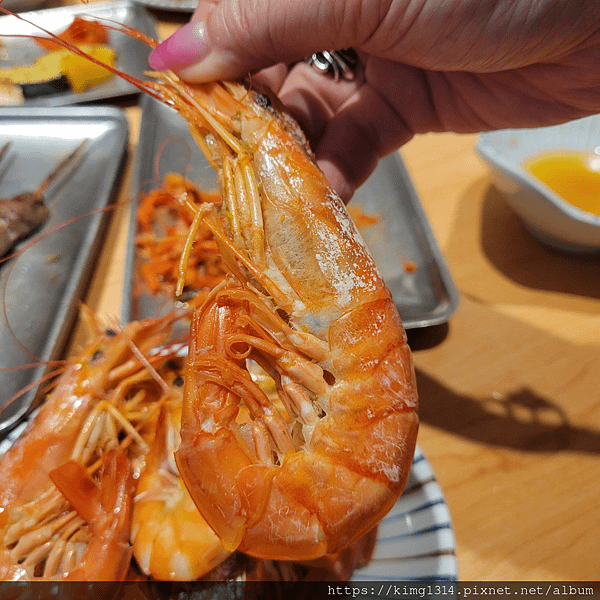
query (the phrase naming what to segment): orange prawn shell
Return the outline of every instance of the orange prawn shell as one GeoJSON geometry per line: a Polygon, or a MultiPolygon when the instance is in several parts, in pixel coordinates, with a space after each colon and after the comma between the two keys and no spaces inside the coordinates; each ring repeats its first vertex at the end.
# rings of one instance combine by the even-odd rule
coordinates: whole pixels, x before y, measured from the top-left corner
{"type": "Polygon", "coordinates": [[[0,491],[0,578],[38,578],[37,566],[45,572],[50,563],[60,571],[48,576],[81,580],[119,580],[126,576],[132,556],[129,540],[134,481],[129,457],[122,451],[105,450],[105,439],[100,446],[80,445],[80,436],[86,437],[95,427],[87,420],[99,405],[118,403],[129,387],[153,379],[142,362],[144,356],[158,368],[158,363],[167,363],[173,355],[173,349],[149,356],[153,349],[167,341],[173,324],[180,317],[175,315],[131,323],[121,328],[102,330],[89,309],[83,308],[83,314],[92,324],[93,340],[59,372],[56,382],[37,413],[17,440],[0,458],[3,485],[0,491]],[[54,534],[46,540],[53,515],[56,527],[62,527],[65,501],[69,512],[76,511],[89,528],[82,538],[85,543],[83,553],[61,558],[60,549],[66,540],[54,534]],[[97,483],[88,473],[89,461],[101,460],[104,466],[97,483]],[[64,571],[74,556],[79,560],[68,573],[64,571]],[[32,543],[35,550],[18,559],[32,543]],[[46,553],[54,558],[40,565],[46,553]]]}
{"type": "Polygon", "coordinates": [[[254,101],[254,93],[235,83],[192,85],[181,81],[172,73],[157,74],[159,82],[140,81],[111,69],[141,89],[174,108],[188,121],[191,132],[219,174],[224,204],[221,218],[207,210],[204,219],[215,235],[226,264],[248,293],[260,290],[256,302],[265,302],[265,312],[282,311],[299,334],[290,336],[282,330],[267,331],[271,323],[256,322],[252,314],[243,315],[243,323],[253,323],[245,338],[255,335],[260,342],[251,350],[271,365],[302,420],[305,444],[294,449],[286,419],[276,420],[277,412],[253,385],[222,339],[239,330],[234,317],[247,309],[227,296],[227,287],[219,298],[211,296],[195,316],[187,370],[180,447],[176,454],[178,469],[195,503],[228,550],[239,548],[259,558],[308,559],[339,551],[373,527],[392,506],[406,483],[414,451],[418,426],[414,371],[403,328],[381,276],[340,200],[319,171],[296,124],[274,108],[254,101]],[[307,349],[321,355],[325,346],[325,356],[313,362],[323,373],[319,379],[314,369],[305,373],[306,380],[294,380],[296,367],[302,370],[307,349]],[[238,425],[235,421],[241,398],[255,406],[252,424],[238,425]],[[271,436],[282,458],[272,464],[261,460],[271,436]],[[262,349],[283,344],[286,350],[285,361],[261,353],[262,349]],[[364,331],[375,332],[370,342],[364,331]]]}
{"type": "Polygon", "coordinates": [[[386,288],[365,246],[359,242],[360,236],[349,220],[345,207],[329,185],[305,148],[301,143],[278,145],[272,140],[285,136],[286,127],[274,119],[255,149],[256,170],[263,194],[263,219],[272,258],[301,300],[314,312],[327,311],[334,305],[346,308],[365,301],[366,295],[377,297],[386,288]],[[310,257],[301,249],[308,245],[312,251],[310,257]],[[298,203],[298,196],[302,196],[302,202],[298,203]],[[299,271],[303,277],[296,276],[299,271]]]}
{"type": "MultiPolygon", "coordinates": [[[[255,231],[240,230],[240,240],[214,226],[213,233],[250,273],[250,277],[233,264],[232,269],[242,286],[263,288],[273,311],[282,310],[294,327],[326,343],[325,356],[316,361],[324,373],[305,394],[304,408],[298,408],[299,416],[319,404],[322,413],[311,426],[304,426],[305,445],[288,450],[276,464],[265,464],[253,454],[263,444],[260,439],[282,429],[272,420],[273,408],[265,404],[255,412],[254,443],[240,430],[231,414],[244,402],[259,400],[241,373],[222,371],[232,354],[223,340],[237,335],[236,312],[245,311],[226,290],[196,314],[192,330],[182,427],[182,443],[176,455],[181,475],[198,507],[229,549],[237,548],[256,557],[304,561],[340,551],[371,529],[393,506],[404,487],[410,471],[418,429],[416,382],[410,352],[399,314],[377,268],[345,208],[316,165],[303,137],[273,110],[254,107],[251,93],[226,83],[237,109],[228,134],[240,134],[243,156],[230,160],[227,152],[217,159],[226,215],[253,201],[249,190],[259,190],[259,215],[257,222],[243,221],[255,231]],[[262,260],[255,239],[263,234],[266,258],[262,260]],[[245,186],[229,184],[228,177],[247,178],[245,186]]],[[[248,315],[242,321],[253,323],[245,339],[258,338],[249,355],[261,354],[259,338],[281,341],[281,332],[265,330],[248,315]]],[[[283,363],[275,367],[287,381],[297,375],[283,363]]],[[[207,124],[199,120],[197,138],[207,124]]],[[[186,86],[193,95],[198,86],[186,86]]],[[[262,355],[268,363],[274,358],[262,355]]]]}
{"type": "Polygon", "coordinates": [[[130,565],[132,549],[129,543],[131,520],[131,509],[135,488],[133,474],[126,454],[121,449],[109,451],[103,458],[103,470],[99,485],[95,484],[81,464],[71,460],[49,473],[54,483],[89,525],[92,532],[91,540],[80,558],[80,566],[67,575],[63,580],[119,581],[125,579],[130,565]]]}

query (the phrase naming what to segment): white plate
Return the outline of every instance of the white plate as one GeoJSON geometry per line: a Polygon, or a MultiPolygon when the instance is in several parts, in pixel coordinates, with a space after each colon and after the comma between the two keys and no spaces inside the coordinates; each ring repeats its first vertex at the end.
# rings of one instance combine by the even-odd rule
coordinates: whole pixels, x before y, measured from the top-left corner
{"type": "Polygon", "coordinates": [[[371,562],[365,567],[356,571],[352,577],[351,581],[457,581],[458,577],[455,550],[455,543],[450,516],[442,491],[436,480],[432,469],[419,447],[417,446],[409,479],[405,491],[394,507],[379,525],[376,547],[371,562]]]}

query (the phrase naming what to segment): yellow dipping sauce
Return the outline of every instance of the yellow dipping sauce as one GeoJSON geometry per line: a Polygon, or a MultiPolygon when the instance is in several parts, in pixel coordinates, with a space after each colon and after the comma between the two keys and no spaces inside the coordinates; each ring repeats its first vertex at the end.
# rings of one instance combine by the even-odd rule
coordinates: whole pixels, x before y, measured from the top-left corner
{"type": "Polygon", "coordinates": [[[600,216],[600,156],[593,154],[587,155],[581,152],[563,152],[561,153],[550,153],[530,159],[523,164],[525,169],[569,203],[582,210],[600,216]]]}

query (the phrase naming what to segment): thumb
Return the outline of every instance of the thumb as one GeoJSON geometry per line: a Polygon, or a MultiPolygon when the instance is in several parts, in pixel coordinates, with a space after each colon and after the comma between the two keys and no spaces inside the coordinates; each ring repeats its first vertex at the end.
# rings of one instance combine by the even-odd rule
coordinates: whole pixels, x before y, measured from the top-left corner
{"type": "Polygon", "coordinates": [[[150,54],[149,64],[157,70],[173,69],[186,80],[196,82],[235,78],[279,62],[292,63],[321,50],[340,49],[355,45],[358,39],[365,39],[369,34],[370,19],[364,19],[363,0],[349,0],[345,3],[314,0],[223,0],[219,2],[201,0],[190,22],[162,43],[150,54]]]}

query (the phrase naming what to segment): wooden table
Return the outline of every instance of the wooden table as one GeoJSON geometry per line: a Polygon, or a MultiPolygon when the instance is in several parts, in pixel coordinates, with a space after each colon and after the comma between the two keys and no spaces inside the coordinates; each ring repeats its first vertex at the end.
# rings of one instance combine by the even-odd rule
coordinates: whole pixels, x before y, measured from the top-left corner
{"type": "Polygon", "coordinates": [[[600,576],[600,497],[597,480],[600,473],[600,265],[598,258],[574,258],[549,250],[532,238],[491,183],[486,168],[474,152],[475,136],[426,135],[411,141],[402,151],[460,293],[460,306],[446,327],[420,331],[411,336],[419,384],[422,426],[419,441],[443,488],[454,523],[460,578],[468,580],[598,580],[600,576]]]}
{"type": "MultiPolygon", "coordinates": [[[[453,522],[460,580],[523,580],[600,580],[600,300],[600,259],[564,256],[541,245],[525,231],[520,221],[491,184],[486,168],[474,151],[475,135],[430,134],[416,137],[401,150],[460,294],[460,305],[448,324],[409,332],[416,367],[421,406],[420,445],[431,464],[445,494],[453,522]]],[[[128,209],[117,210],[86,301],[98,313],[119,315],[128,209]]],[[[139,130],[140,112],[135,103],[122,103],[131,124],[130,152],[119,199],[127,200],[133,155],[139,130]]],[[[153,13],[160,21],[160,36],[166,36],[187,21],[187,16],[160,13],[153,13]]]]}

